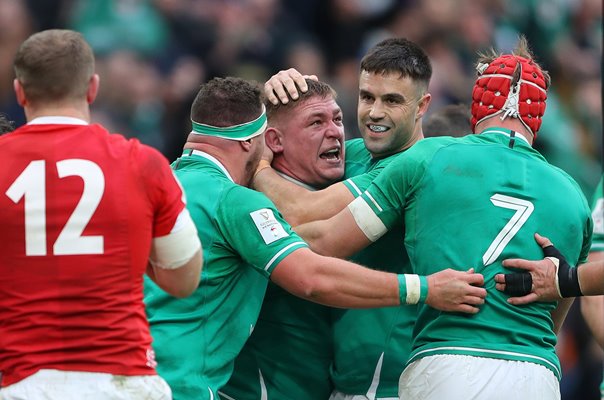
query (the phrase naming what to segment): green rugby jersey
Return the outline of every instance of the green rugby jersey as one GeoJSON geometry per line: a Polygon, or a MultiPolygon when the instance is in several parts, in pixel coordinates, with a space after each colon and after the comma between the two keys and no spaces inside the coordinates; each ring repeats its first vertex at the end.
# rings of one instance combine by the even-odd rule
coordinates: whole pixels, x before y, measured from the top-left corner
{"type": "MultiPolygon", "coordinates": [[[[233,373],[227,385],[221,389],[220,393],[224,399],[249,400],[275,400],[284,399],[293,400],[328,399],[333,389],[329,376],[329,370],[333,357],[333,346],[331,332],[331,316],[329,307],[318,304],[296,297],[273,283],[269,283],[255,329],[235,361],[233,373]]],[[[287,176],[286,178],[312,191],[313,189],[287,176]]]]}
{"type": "Polygon", "coordinates": [[[594,252],[604,251],[604,179],[604,175],[603,175],[593,196],[592,207],[592,216],[594,223],[593,239],[592,244],[591,251],[594,252]]]}
{"type": "MultiPolygon", "coordinates": [[[[593,196],[592,207],[592,216],[594,223],[593,239],[592,241],[591,252],[604,252],[604,175],[603,175],[593,196]]],[[[604,399],[604,376],[600,386],[601,398],[604,399]]]]}
{"type": "Polygon", "coordinates": [[[175,400],[204,399],[216,399],[218,390],[227,382],[231,374],[234,360],[251,333],[258,316],[270,274],[278,263],[293,251],[307,246],[282,218],[271,201],[262,194],[234,183],[225,168],[213,157],[200,151],[186,151],[173,165],[176,175],[183,186],[187,197],[187,207],[195,223],[203,246],[204,262],[199,288],[189,297],[183,299],[175,298],[165,293],[148,278],[145,282],[145,300],[157,362],[157,371],[170,385],[175,400]]]}
{"type": "Polygon", "coordinates": [[[483,275],[488,295],[478,314],[444,313],[423,304],[420,308],[414,331],[413,349],[409,362],[425,356],[437,354],[460,354],[537,363],[550,369],[560,379],[560,365],[554,349],[556,338],[550,313],[557,303],[538,303],[522,306],[512,306],[506,302],[507,296],[495,289],[494,274],[509,272],[500,263],[507,258],[542,259],[542,252],[532,236],[537,232],[550,238],[574,266],[585,261],[591,244],[592,222],[587,201],[578,186],[566,173],[552,166],[517,133],[502,128],[490,128],[481,134],[457,138],[430,138],[421,141],[392,161],[362,196],[356,216],[375,226],[389,227],[397,225],[404,218],[406,232],[405,243],[415,274],[428,275],[447,267],[465,270],[472,267],[483,275]]]}
{"type": "Polygon", "coordinates": [[[375,162],[372,158],[370,153],[365,147],[363,139],[358,138],[345,141],[345,171],[344,180],[363,174],[368,171],[375,162]]]}
{"type": "MultiPolygon", "coordinates": [[[[411,335],[417,312],[417,305],[405,307],[349,310],[333,309],[334,361],[331,374],[336,390],[349,394],[367,395],[372,397],[398,397],[398,381],[411,349],[411,335]]],[[[404,235],[400,224],[375,243],[353,256],[350,260],[375,269],[398,273],[410,273],[410,266],[404,245],[401,239],[404,235]]],[[[346,141],[346,179],[344,183],[355,197],[359,196],[388,164],[393,160],[395,156],[373,160],[360,139],[346,141]]]]}

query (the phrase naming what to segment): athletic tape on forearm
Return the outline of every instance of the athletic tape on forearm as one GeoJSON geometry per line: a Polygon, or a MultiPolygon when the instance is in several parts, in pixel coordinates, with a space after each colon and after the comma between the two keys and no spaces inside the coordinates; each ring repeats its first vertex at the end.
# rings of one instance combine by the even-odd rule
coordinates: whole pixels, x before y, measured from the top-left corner
{"type": "Polygon", "coordinates": [[[559,251],[559,250],[552,245],[543,248],[544,255],[554,263],[557,269],[556,280],[556,285],[560,296],[564,298],[569,297],[577,297],[583,295],[580,286],[578,276],[578,269],[570,266],[563,255],[559,251]]]}
{"type": "Polygon", "coordinates": [[[413,305],[422,302],[426,299],[428,292],[428,285],[426,277],[413,274],[400,274],[397,275],[399,286],[399,298],[401,304],[413,305]]]}

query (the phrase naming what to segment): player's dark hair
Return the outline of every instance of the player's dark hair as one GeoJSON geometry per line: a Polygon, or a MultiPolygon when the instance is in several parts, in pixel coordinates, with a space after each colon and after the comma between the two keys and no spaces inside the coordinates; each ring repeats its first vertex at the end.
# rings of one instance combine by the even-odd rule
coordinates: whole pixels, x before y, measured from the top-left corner
{"type": "Polygon", "coordinates": [[[224,78],[214,78],[208,82],[202,85],[198,93],[191,106],[191,119],[196,122],[219,127],[225,127],[248,122],[258,117],[261,112],[263,101],[262,92],[256,82],[251,82],[240,78],[230,77],[224,78]]]}
{"type": "Polygon", "coordinates": [[[380,74],[393,73],[398,72],[401,77],[409,77],[415,81],[424,83],[426,90],[432,75],[432,67],[429,58],[422,48],[416,44],[404,38],[389,38],[380,42],[370,49],[361,61],[360,69],[371,73],[380,74]]]}

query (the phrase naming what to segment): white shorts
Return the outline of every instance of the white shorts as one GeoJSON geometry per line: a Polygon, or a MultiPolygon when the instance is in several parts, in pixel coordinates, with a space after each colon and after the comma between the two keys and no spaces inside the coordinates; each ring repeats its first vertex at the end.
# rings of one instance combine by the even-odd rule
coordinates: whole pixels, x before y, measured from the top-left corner
{"type": "Polygon", "coordinates": [[[551,370],[538,364],[519,361],[512,361],[462,355],[435,355],[419,359],[411,363],[402,373],[399,383],[399,398],[405,399],[440,400],[483,400],[560,400],[560,394],[559,382],[551,370]]]}
{"type": "Polygon", "coordinates": [[[375,397],[375,395],[355,395],[347,394],[334,390],[330,396],[329,400],[398,400],[398,397],[393,398],[389,397],[388,398],[380,397],[375,397]]]}
{"type": "Polygon", "coordinates": [[[105,373],[55,370],[51,369],[44,369],[16,383],[0,389],[0,400],[133,400],[137,399],[160,400],[172,400],[171,391],[167,383],[158,375],[132,376],[113,375],[105,373]]]}

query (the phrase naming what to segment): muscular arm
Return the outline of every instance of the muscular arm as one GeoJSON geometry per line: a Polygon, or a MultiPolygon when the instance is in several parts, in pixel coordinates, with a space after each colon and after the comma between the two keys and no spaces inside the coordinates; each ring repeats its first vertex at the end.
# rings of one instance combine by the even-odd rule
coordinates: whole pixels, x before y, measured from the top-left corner
{"type": "Polygon", "coordinates": [[[565,298],[558,301],[557,308],[551,311],[551,315],[554,325],[554,333],[558,334],[567,315],[574,301],[574,298],[565,298]]]}
{"type": "Polygon", "coordinates": [[[186,297],[192,294],[198,286],[201,272],[201,267],[203,263],[202,251],[198,249],[188,262],[174,269],[167,269],[156,266],[154,267],[150,262],[147,267],[147,275],[160,287],[165,291],[175,297],[186,297]]]}
{"type": "Polygon", "coordinates": [[[293,294],[311,301],[332,306],[348,308],[365,308],[391,306],[400,305],[397,274],[377,271],[362,267],[344,260],[318,255],[307,249],[300,249],[292,253],[282,261],[273,271],[271,275],[271,280],[293,294]]]}
{"type": "MultiPolygon", "coordinates": [[[[592,296],[581,298],[581,312],[594,337],[601,347],[604,349],[604,296],[592,296]]],[[[590,276],[590,270],[587,275],[580,272],[579,277],[582,287],[587,287],[584,290],[592,289],[588,282],[600,279],[599,282],[604,286],[604,273],[600,277],[594,276],[590,276]]],[[[589,262],[599,262],[602,267],[601,270],[604,270],[604,251],[598,251],[589,253],[589,262]]],[[[584,264],[581,268],[585,268],[584,264]]],[[[583,272],[587,271],[586,268],[583,272]]]]}
{"type": "MultiPolygon", "coordinates": [[[[298,297],[322,304],[346,308],[360,308],[394,306],[401,304],[400,298],[399,275],[370,269],[344,260],[318,255],[307,249],[300,249],[291,253],[276,266],[271,275],[271,280],[298,297]]],[[[445,270],[428,277],[428,288],[426,304],[444,311],[452,311],[470,313],[478,313],[478,305],[482,304],[487,290],[474,286],[482,283],[482,276],[478,274],[449,270],[445,270]]],[[[405,286],[405,292],[411,288],[405,286]]]]}
{"type": "Polygon", "coordinates": [[[198,237],[196,228],[187,210],[183,209],[178,218],[172,231],[167,235],[154,238],[151,247],[151,252],[147,269],[147,275],[160,287],[165,291],[175,297],[186,297],[193,293],[199,284],[203,260],[201,244],[198,237]]]}
{"type": "Polygon", "coordinates": [[[310,191],[281,177],[271,168],[264,168],[255,175],[253,183],[253,187],[266,195],[272,200],[288,222],[293,226],[295,226],[312,221],[326,219],[335,215],[355,198],[343,183],[337,183],[318,191],[310,191]]]}
{"type": "Polygon", "coordinates": [[[359,227],[348,207],[346,207],[334,216],[326,220],[322,220],[311,222],[295,227],[296,232],[307,242],[313,251],[323,255],[341,258],[347,258],[371,244],[371,242],[359,227]]]}
{"type": "Polygon", "coordinates": [[[595,295],[604,295],[604,257],[592,260],[590,256],[590,262],[584,264],[579,267],[578,275],[583,294],[588,296],[595,295]]]}
{"type": "MultiPolygon", "coordinates": [[[[311,248],[320,254],[338,257],[347,257],[372,243],[359,227],[348,207],[329,220],[317,221],[299,226],[295,229],[309,244],[311,248]]],[[[425,302],[432,307],[444,311],[478,312],[476,305],[482,304],[486,295],[486,290],[476,286],[481,286],[485,283],[481,274],[475,274],[472,270],[465,272],[449,269],[427,276],[428,294],[425,302]]],[[[320,282],[324,279],[345,280],[351,277],[352,270],[347,270],[340,276],[335,276],[321,278],[320,275],[315,276],[320,282]]],[[[358,273],[359,285],[369,285],[371,277],[358,273]]],[[[384,273],[377,271],[372,272],[379,274],[384,273]]],[[[361,272],[367,270],[362,267],[361,272]]],[[[343,305],[338,305],[344,307],[351,307],[343,305]]],[[[376,236],[373,240],[377,240],[376,236]]]]}

